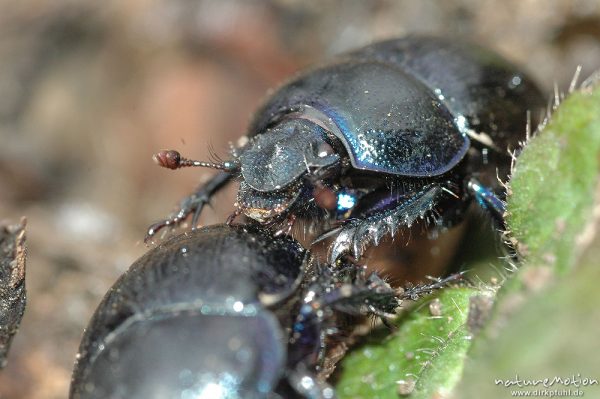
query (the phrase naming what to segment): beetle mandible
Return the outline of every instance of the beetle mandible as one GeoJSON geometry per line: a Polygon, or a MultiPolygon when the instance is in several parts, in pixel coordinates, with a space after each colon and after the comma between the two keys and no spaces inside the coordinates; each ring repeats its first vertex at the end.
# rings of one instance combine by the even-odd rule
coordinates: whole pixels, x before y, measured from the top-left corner
{"type": "Polygon", "coordinates": [[[175,150],[163,150],[153,157],[159,165],[174,169],[191,166],[216,168],[222,171],[183,201],[178,212],[148,228],[147,239],[165,226],[178,224],[193,213],[192,226],[196,226],[202,208],[218,190],[234,178],[241,180],[233,217],[241,213],[260,223],[269,225],[298,216],[318,222],[323,237],[337,234],[330,248],[329,262],[334,262],[344,255],[360,257],[367,246],[378,243],[385,236],[425,218],[432,227],[447,227],[460,221],[473,198],[502,224],[504,210],[502,181],[508,176],[511,159],[508,151],[516,149],[525,138],[528,125],[528,112],[542,108],[545,102],[540,91],[529,77],[498,55],[475,45],[448,39],[416,36],[379,42],[337,57],[330,63],[299,75],[280,87],[258,111],[246,134],[233,149],[230,160],[218,163],[195,161],[184,158],[175,150]]]}

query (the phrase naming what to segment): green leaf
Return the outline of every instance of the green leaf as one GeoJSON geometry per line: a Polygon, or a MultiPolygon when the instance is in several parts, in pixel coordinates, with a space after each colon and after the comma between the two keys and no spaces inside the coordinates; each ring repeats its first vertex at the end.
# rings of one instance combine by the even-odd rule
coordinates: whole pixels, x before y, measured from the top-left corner
{"type": "MultiPolygon", "coordinates": [[[[511,391],[520,390],[532,391],[543,386],[520,388],[516,386],[506,387],[501,384],[497,385],[495,380],[514,381],[517,375],[521,380],[533,380],[558,377],[565,378],[593,379],[600,380],[600,343],[598,339],[600,291],[597,286],[600,279],[600,269],[597,262],[600,257],[600,239],[594,245],[594,250],[583,263],[578,264],[577,272],[556,281],[534,295],[527,297],[515,294],[503,297],[503,304],[516,302],[520,305],[510,313],[494,319],[485,336],[477,338],[462,380],[454,397],[459,398],[479,398],[500,399],[511,397],[511,391]],[[501,330],[497,324],[505,324],[501,330]]],[[[585,397],[600,397],[600,385],[581,386],[554,384],[549,390],[577,389],[583,391],[585,397]]]]}
{"type": "Polygon", "coordinates": [[[598,332],[600,326],[599,291],[600,227],[600,89],[588,89],[571,94],[561,105],[545,128],[529,142],[517,160],[511,185],[512,193],[508,200],[508,223],[512,238],[523,257],[521,270],[500,289],[493,314],[483,334],[475,340],[463,380],[455,393],[455,397],[466,398],[476,397],[497,398],[511,397],[511,391],[551,391],[578,390],[588,397],[599,397],[600,366],[598,332]],[[597,381],[593,386],[554,384],[548,388],[538,385],[531,387],[503,386],[502,382],[518,380],[536,381],[540,379],[571,378],[581,383],[587,378],[597,381]]]}
{"type": "Polygon", "coordinates": [[[599,168],[600,138],[600,90],[597,89],[591,93],[587,91],[575,92],[567,98],[553,115],[547,126],[529,142],[519,157],[510,184],[512,194],[509,198],[507,222],[512,235],[518,243],[518,249],[529,263],[549,265],[556,268],[556,272],[563,273],[572,267],[577,255],[576,237],[589,219],[599,168]]]}
{"type": "Polygon", "coordinates": [[[385,335],[385,339],[381,340],[381,335],[374,334],[369,341],[348,354],[343,360],[341,377],[337,385],[337,393],[340,398],[397,399],[401,393],[410,393],[410,398],[428,398],[437,392],[441,393],[450,391],[459,379],[461,374],[465,355],[471,343],[470,336],[466,326],[470,298],[479,292],[474,288],[452,287],[439,292],[435,295],[417,302],[414,308],[396,322],[398,330],[390,334],[389,330],[380,333],[385,335]],[[439,316],[433,316],[428,304],[435,298],[439,299],[440,311],[439,316]]]}

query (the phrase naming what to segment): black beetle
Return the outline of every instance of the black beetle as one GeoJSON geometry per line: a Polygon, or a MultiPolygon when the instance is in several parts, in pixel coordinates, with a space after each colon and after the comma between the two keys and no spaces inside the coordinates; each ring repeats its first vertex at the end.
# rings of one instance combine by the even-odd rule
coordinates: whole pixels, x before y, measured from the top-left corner
{"type": "MultiPolygon", "coordinates": [[[[382,280],[373,274],[366,279],[361,268],[351,265],[333,270],[316,263],[298,243],[289,237],[274,237],[258,227],[217,225],[185,233],[172,238],[144,255],[114,284],[97,309],[83,337],[72,379],[70,395],[72,399],[95,398],[275,398],[279,397],[332,398],[335,394],[332,388],[313,376],[334,314],[387,314],[395,309],[401,298],[382,280]]],[[[442,286],[434,284],[405,294],[410,297],[442,286]]]]}
{"type": "Polygon", "coordinates": [[[241,213],[263,224],[278,222],[286,216],[317,220],[322,232],[338,233],[332,245],[329,260],[333,262],[345,254],[359,258],[367,245],[378,243],[383,236],[394,233],[403,226],[410,226],[419,218],[428,220],[430,225],[447,227],[461,220],[468,205],[473,198],[501,222],[504,211],[502,179],[509,173],[511,158],[508,151],[516,149],[525,138],[528,126],[527,111],[542,108],[545,102],[538,88],[526,75],[497,55],[474,45],[447,39],[424,37],[410,37],[376,43],[338,57],[332,62],[299,75],[279,88],[258,111],[246,134],[233,150],[231,161],[216,163],[187,160],[172,150],[160,151],[153,159],[162,166],[174,169],[189,166],[213,167],[223,171],[182,202],[179,212],[149,228],[147,238],[164,226],[177,224],[193,212],[192,226],[196,226],[199,213],[212,195],[234,177],[241,179],[234,216],[241,213]]]}

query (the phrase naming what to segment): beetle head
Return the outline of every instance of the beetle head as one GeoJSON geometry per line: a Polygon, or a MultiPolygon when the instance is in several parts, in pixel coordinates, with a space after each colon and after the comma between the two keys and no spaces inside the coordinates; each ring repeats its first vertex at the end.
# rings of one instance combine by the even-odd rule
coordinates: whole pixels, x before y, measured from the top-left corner
{"type": "Polygon", "coordinates": [[[309,121],[300,119],[286,120],[263,133],[254,137],[242,151],[239,158],[243,180],[253,189],[262,192],[269,192],[283,189],[297,181],[299,177],[316,169],[324,168],[338,161],[339,157],[325,139],[326,131],[321,127],[309,121]]]}
{"type": "Polygon", "coordinates": [[[326,140],[327,134],[325,129],[311,121],[300,119],[287,119],[276,125],[265,132],[254,137],[243,149],[239,155],[239,162],[242,178],[242,182],[238,196],[238,207],[246,216],[261,222],[267,221],[283,213],[291,206],[300,195],[303,185],[303,176],[328,167],[338,162],[340,158],[326,140]]]}

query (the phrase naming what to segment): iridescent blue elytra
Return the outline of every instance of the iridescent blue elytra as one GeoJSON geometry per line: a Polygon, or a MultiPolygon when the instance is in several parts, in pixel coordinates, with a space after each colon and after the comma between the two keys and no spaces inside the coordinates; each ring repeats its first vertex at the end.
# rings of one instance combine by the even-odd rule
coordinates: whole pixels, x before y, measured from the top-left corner
{"type": "Polygon", "coordinates": [[[324,122],[331,133],[339,139],[348,153],[352,166],[358,169],[399,175],[424,177],[443,174],[455,166],[464,156],[469,146],[469,139],[456,125],[455,118],[439,99],[419,81],[393,65],[374,61],[358,61],[351,60],[318,69],[298,79],[272,97],[271,103],[276,104],[287,100],[286,109],[297,108],[308,114],[307,108],[311,107],[311,117],[324,122]],[[357,84],[342,84],[337,82],[352,82],[357,84]],[[335,83],[335,90],[328,89],[335,83]]]}
{"type": "Polygon", "coordinates": [[[337,233],[329,252],[331,263],[345,254],[359,258],[367,246],[379,243],[382,237],[408,227],[423,217],[431,227],[448,226],[461,220],[466,209],[473,199],[482,204],[502,223],[503,188],[498,179],[506,179],[510,165],[509,149],[515,150],[526,135],[528,110],[535,117],[546,102],[533,81],[519,69],[496,54],[472,44],[452,39],[414,36],[375,43],[334,58],[331,62],[298,75],[284,84],[270,96],[256,114],[247,132],[226,163],[209,165],[196,161],[198,166],[211,166],[224,171],[184,201],[177,214],[150,227],[149,236],[165,225],[176,224],[193,212],[193,226],[202,208],[213,194],[231,179],[240,179],[235,215],[242,214],[259,223],[280,228],[275,222],[300,218],[311,220],[319,233],[329,236],[337,233]],[[340,194],[353,192],[353,205],[341,212],[348,202],[340,202],[340,194]]]}

